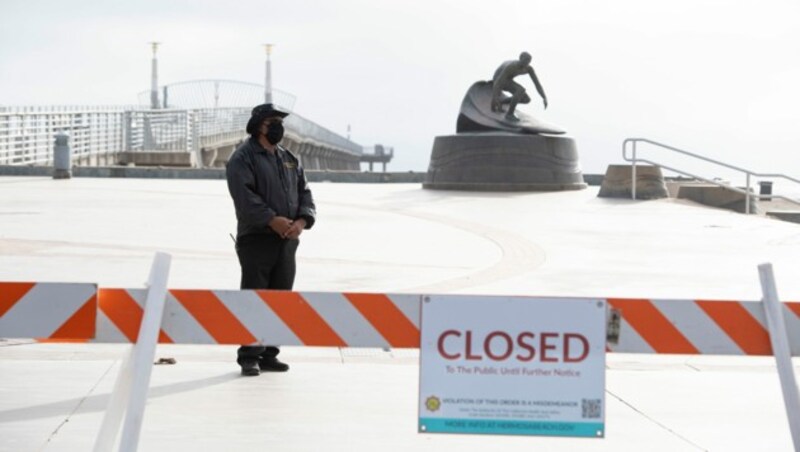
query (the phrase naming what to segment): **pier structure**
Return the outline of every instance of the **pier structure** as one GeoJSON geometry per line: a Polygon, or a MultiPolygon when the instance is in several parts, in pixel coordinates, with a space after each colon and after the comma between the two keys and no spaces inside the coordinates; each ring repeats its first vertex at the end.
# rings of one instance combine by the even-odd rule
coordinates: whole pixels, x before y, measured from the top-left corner
{"type": "Polygon", "coordinates": [[[204,168],[224,166],[232,152],[247,136],[245,127],[254,106],[268,101],[291,113],[285,122],[286,134],[282,144],[297,155],[306,169],[328,171],[360,171],[361,162],[382,162],[384,171],[393,154],[365,154],[363,146],[319,124],[294,111],[296,96],[273,87],[271,56],[273,44],[265,44],[266,54],[264,85],[232,80],[191,80],[158,86],[158,52],[160,42],[150,42],[152,54],[150,88],[139,93],[137,105],[0,106],[0,165],[52,165],[54,159],[53,144],[56,133],[68,133],[73,164],[80,166],[154,166],[204,168]]]}

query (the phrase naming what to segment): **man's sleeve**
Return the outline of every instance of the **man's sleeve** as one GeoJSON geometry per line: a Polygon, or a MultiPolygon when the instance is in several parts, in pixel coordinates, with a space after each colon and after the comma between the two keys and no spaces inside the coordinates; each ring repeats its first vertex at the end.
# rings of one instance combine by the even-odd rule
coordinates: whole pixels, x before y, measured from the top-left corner
{"type": "Polygon", "coordinates": [[[226,167],[226,177],[229,191],[234,203],[238,221],[250,226],[261,227],[267,228],[271,220],[275,217],[276,213],[271,209],[267,207],[263,199],[256,193],[255,186],[255,176],[252,169],[240,158],[233,158],[228,163],[226,167]]]}
{"type": "Polygon", "coordinates": [[[316,214],[316,210],[314,200],[305,175],[303,168],[298,165],[298,188],[299,210],[299,217],[304,219],[306,223],[305,229],[310,229],[315,222],[316,214]]]}

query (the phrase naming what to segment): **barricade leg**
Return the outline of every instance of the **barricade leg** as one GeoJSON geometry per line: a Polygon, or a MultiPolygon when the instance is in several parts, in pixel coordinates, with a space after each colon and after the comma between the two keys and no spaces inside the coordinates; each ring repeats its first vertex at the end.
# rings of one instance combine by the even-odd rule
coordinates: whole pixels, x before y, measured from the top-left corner
{"type": "Polygon", "coordinates": [[[758,266],[763,295],[763,302],[773,351],[776,361],[781,384],[784,402],[795,450],[800,452],[800,395],[791,361],[791,356],[786,329],[783,316],[781,303],[778,296],[771,264],[766,263],[758,266]]]}
{"type": "Polygon", "coordinates": [[[124,360],[95,447],[96,452],[113,450],[120,424],[123,418],[122,435],[119,450],[127,452],[137,450],[154,357],[159,334],[167,290],[167,283],[171,259],[170,254],[156,253],[151,269],[143,317],[137,341],[124,360]]]}
{"type": "Polygon", "coordinates": [[[131,380],[132,373],[131,368],[133,348],[132,346],[125,352],[122,363],[100,430],[94,446],[94,452],[103,452],[113,450],[115,441],[126,410],[126,405],[130,396],[131,380]]]}

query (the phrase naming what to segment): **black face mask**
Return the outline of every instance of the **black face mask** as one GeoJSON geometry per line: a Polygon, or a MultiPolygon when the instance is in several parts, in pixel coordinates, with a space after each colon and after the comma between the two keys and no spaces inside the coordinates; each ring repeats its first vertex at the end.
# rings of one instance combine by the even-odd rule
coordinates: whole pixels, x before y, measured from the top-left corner
{"type": "Polygon", "coordinates": [[[276,122],[274,123],[270,123],[266,134],[266,138],[269,143],[273,145],[277,144],[282,140],[284,133],[284,128],[282,123],[276,122]]]}

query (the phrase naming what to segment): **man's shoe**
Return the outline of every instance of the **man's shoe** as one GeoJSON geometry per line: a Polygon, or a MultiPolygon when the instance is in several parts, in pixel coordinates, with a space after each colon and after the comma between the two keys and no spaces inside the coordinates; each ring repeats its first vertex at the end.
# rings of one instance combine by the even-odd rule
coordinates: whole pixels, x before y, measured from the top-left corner
{"type": "Polygon", "coordinates": [[[264,358],[262,357],[259,362],[259,367],[261,371],[276,372],[285,372],[289,370],[289,365],[280,361],[276,357],[264,358]]]}
{"type": "Polygon", "coordinates": [[[255,360],[244,361],[239,363],[241,367],[241,375],[246,376],[258,376],[260,373],[259,363],[255,360]]]}

